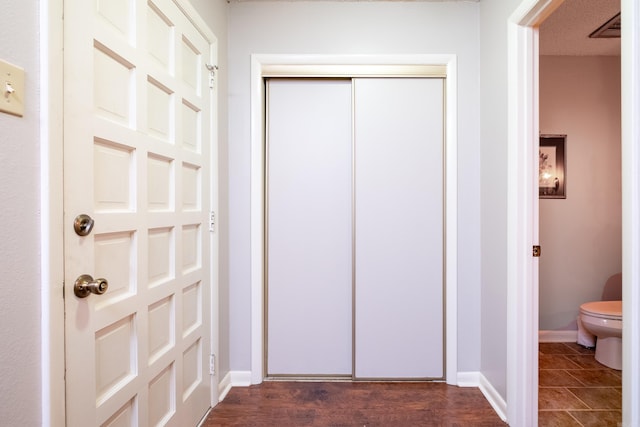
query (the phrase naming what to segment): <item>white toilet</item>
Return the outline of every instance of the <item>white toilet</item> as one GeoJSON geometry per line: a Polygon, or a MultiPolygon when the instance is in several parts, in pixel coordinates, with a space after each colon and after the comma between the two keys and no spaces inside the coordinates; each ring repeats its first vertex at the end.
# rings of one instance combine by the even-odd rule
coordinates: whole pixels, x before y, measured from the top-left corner
{"type": "Polygon", "coordinates": [[[580,319],[584,328],[589,332],[597,337],[595,359],[602,364],[608,367],[618,370],[622,370],[622,300],[615,301],[600,301],[584,303],[580,307],[580,319]]]}

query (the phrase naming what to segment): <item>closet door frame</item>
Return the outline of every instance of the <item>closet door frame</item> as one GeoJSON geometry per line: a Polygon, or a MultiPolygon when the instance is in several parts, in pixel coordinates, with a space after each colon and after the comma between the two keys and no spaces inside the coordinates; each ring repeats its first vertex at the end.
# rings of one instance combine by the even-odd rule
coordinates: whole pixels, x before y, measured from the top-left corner
{"type": "Polygon", "coordinates": [[[251,314],[251,372],[249,381],[254,384],[262,383],[265,373],[264,345],[265,321],[265,197],[265,88],[264,79],[270,77],[317,77],[321,78],[342,77],[445,77],[445,175],[444,179],[445,193],[445,265],[444,269],[445,287],[445,379],[448,384],[457,385],[457,156],[456,55],[268,55],[256,54],[251,56],[251,314]]]}

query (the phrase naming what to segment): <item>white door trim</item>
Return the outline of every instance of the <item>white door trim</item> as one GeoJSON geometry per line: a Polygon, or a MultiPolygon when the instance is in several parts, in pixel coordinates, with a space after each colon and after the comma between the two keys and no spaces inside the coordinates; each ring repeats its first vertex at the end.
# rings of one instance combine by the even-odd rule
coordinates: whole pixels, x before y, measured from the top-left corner
{"type": "MultiPolygon", "coordinates": [[[[509,96],[508,173],[508,237],[507,360],[507,420],[510,425],[537,425],[537,392],[538,388],[537,365],[538,298],[537,266],[531,255],[532,236],[537,234],[537,213],[533,212],[534,200],[538,197],[533,184],[537,181],[534,152],[538,135],[538,95],[536,90],[538,75],[537,26],[561,4],[563,0],[525,0],[511,16],[508,25],[508,92],[509,96]]],[[[622,80],[623,254],[623,301],[625,346],[623,356],[623,426],[631,426],[640,424],[640,383],[637,379],[640,372],[640,290],[636,285],[640,279],[640,205],[640,126],[634,118],[640,114],[640,86],[637,79],[640,74],[640,5],[634,0],[622,0],[623,31],[622,48],[622,80]]]]}
{"type": "Polygon", "coordinates": [[[621,68],[622,72],[622,170],[623,206],[622,210],[623,260],[623,342],[623,426],[631,426],[640,425],[640,377],[640,289],[638,285],[640,278],[640,207],[640,123],[636,120],[640,113],[640,4],[635,0],[621,0],[622,26],[621,68]]]}
{"type": "Polygon", "coordinates": [[[41,282],[41,426],[65,426],[65,414],[64,315],[63,284],[64,280],[63,223],[63,53],[63,0],[42,0],[40,4],[40,89],[40,182],[41,282]]]}
{"type": "MultiPolygon", "coordinates": [[[[63,58],[64,0],[42,0],[40,4],[40,85],[42,89],[40,93],[40,219],[41,249],[40,259],[41,279],[41,426],[62,426],[66,424],[65,380],[64,313],[63,285],[64,281],[63,200],[63,93],[64,69],[63,58]]],[[[173,0],[211,45],[213,57],[217,58],[217,39],[190,3],[186,0],[173,0]]],[[[218,355],[218,282],[217,278],[218,258],[211,261],[211,282],[212,305],[211,334],[212,352],[218,355]]],[[[212,209],[218,211],[218,175],[212,175],[211,195],[212,209]]],[[[218,131],[211,133],[211,165],[218,165],[217,153],[218,131]]],[[[217,113],[217,91],[212,97],[212,128],[217,129],[218,118],[217,113]]],[[[211,377],[212,385],[211,406],[218,403],[217,373],[211,377]]],[[[216,237],[211,239],[213,245],[218,245],[216,237]]]]}
{"type": "Polygon", "coordinates": [[[533,74],[537,65],[533,52],[534,40],[534,30],[511,22],[509,26],[509,82],[508,155],[507,270],[507,421],[512,425],[537,425],[538,378],[534,374],[537,370],[537,327],[538,312],[537,299],[538,283],[533,280],[534,260],[531,255],[534,237],[533,222],[537,220],[532,205],[534,194],[532,187],[533,160],[530,153],[536,131],[533,117],[536,113],[537,97],[532,88],[533,74]]]}
{"type": "Polygon", "coordinates": [[[507,267],[507,420],[510,425],[537,425],[538,388],[538,261],[532,257],[532,246],[538,243],[537,170],[534,166],[534,154],[537,150],[539,130],[538,119],[538,25],[561,4],[563,0],[525,0],[511,16],[508,25],[508,160],[507,267]]]}
{"type": "Polygon", "coordinates": [[[263,340],[264,322],[264,136],[265,129],[264,117],[264,90],[263,77],[268,67],[277,65],[338,66],[346,66],[376,64],[387,65],[445,65],[447,69],[446,90],[446,174],[445,179],[447,191],[445,200],[447,216],[446,226],[446,264],[445,268],[446,280],[446,381],[450,384],[457,384],[457,116],[457,106],[456,55],[268,55],[256,54],[251,56],[251,315],[251,379],[254,384],[262,383],[264,376],[264,344],[263,340]]]}

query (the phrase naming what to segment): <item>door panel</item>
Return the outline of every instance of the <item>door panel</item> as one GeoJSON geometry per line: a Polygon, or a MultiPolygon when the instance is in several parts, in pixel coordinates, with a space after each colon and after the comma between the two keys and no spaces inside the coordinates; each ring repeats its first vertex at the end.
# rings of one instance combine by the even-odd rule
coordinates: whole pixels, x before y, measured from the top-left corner
{"type": "Polygon", "coordinates": [[[354,79],[355,113],[355,245],[355,377],[360,378],[443,378],[443,252],[443,122],[443,79],[410,79],[354,79]]]}
{"type": "Polygon", "coordinates": [[[119,426],[166,425],[195,426],[210,406],[212,389],[208,370],[211,347],[211,259],[217,255],[210,251],[213,236],[209,233],[210,183],[212,177],[210,120],[212,95],[205,63],[212,63],[210,43],[195,27],[172,0],[141,1],[119,0],[92,2],[65,0],[65,118],[64,139],[65,271],[67,426],[113,425],[119,426]],[[107,293],[80,299],[73,294],[74,282],[82,273],[109,280],[107,293]],[[92,233],[79,237],[72,228],[74,218],[83,212],[96,220],[92,233]]]}
{"type": "Polygon", "coordinates": [[[267,376],[344,375],[361,379],[438,379],[444,377],[444,104],[443,79],[384,79],[364,78],[346,81],[295,79],[272,79],[268,81],[267,207],[267,376]]]}
{"type": "Polygon", "coordinates": [[[277,80],[268,81],[268,246],[267,375],[352,375],[351,298],[352,269],[351,188],[351,84],[349,80],[277,80]]]}

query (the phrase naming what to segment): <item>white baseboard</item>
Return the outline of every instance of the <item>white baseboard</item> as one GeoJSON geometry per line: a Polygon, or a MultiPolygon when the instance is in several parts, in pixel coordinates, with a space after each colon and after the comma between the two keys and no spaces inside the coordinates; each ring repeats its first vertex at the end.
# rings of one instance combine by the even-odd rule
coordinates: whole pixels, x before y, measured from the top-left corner
{"type": "Polygon", "coordinates": [[[251,385],[251,371],[230,371],[223,378],[218,385],[219,402],[223,401],[226,396],[232,387],[246,387],[251,385]]]}
{"type": "Polygon", "coordinates": [[[506,402],[495,389],[482,373],[475,371],[468,372],[458,372],[457,377],[457,386],[462,387],[475,387],[479,388],[496,413],[502,420],[506,422],[506,402]]]}
{"type": "Polygon", "coordinates": [[[538,334],[538,338],[539,342],[543,343],[564,342],[577,342],[578,330],[540,330],[538,334]]]}
{"type": "Polygon", "coordinates": [[[231,374],[229,371],[220,382],[218,385],[218,402],[222,402],[230,390],[232,386],[231,383],[231,374]]]}
{"type": "Polygon", "coordinates": [[[506,412],[506,402],[493,386],[486,378],[482,373],[478,373],[479,379],[479,388],[485,397],[491,405],[499,417],[505,422],[507,421],[506,412]]]}
{"type": "Polygon", "coordinates": [[[231,385],[234,387],[246,387],[252,385],[252,380],[251,382],[252,376],[251,371],[230,371],[231,385]]]}
{"type": "Polygon", "coordinates": [[[480,373],[476,371],[472,372],[457,372],[457,386],[462,387],[479,387],[480,381],[480,373]]]}

